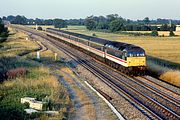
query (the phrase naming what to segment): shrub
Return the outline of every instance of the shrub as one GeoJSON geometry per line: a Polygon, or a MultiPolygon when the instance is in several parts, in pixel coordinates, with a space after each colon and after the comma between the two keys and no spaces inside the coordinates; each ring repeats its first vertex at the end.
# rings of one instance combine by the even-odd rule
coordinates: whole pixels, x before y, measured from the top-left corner
{"type": "Polygon", "coordinates": [[[174,32],[172,31],[174,30],[170,30],[169,36],[175,36],[174,32]]]}
{"type": "Polygon", "coordinates": [[[168,71],[164,73],[160,76],[160,80],[161,79],[174,85],[180,87],[180,81],[179,83],[180,77],[180,71],[168,71]]]}
{"type": "Polygon", "coordinates": [[[43,30],[42,27],[39,26],[37,29],[38,30],[43,30]]]}
{"type": "Polygon", "coordinates": [[[151,36],[158,36],[158,31],[157,30],[153,30],[151,33],[151,36]]]}
{"type": "Polygon", "coordinates": [[[24,75],[26,73],[26,69],[21,67],[21,68],[12,69],[7,71],[6,74],[6,75],[8,79],[12,79],[16,77],[24,75]]]}
{"type": "Polygon", "coordinates": [[[24,104],[25,108],[29,108],[30,105],[29,102],[25,102],[24,104]]]}
{"type": "Polygon", "coordinates": [[[91,35],[95,37],[97,35],[94,33],[91,35]]]}

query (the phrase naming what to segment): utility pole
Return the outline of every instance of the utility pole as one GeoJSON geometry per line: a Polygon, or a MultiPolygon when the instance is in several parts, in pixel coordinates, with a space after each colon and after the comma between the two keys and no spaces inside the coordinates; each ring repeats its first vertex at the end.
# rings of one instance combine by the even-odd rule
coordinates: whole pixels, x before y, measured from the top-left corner
{"type": "Polygon", "coordinates": [[[36,23],[36,30],[38,30],[38,25],[36,23]]]}
{"type": "Polygon", "coordinates": [[[169,26],[172,27],[172,21],[173,20],[169,19],[169,26]]]}

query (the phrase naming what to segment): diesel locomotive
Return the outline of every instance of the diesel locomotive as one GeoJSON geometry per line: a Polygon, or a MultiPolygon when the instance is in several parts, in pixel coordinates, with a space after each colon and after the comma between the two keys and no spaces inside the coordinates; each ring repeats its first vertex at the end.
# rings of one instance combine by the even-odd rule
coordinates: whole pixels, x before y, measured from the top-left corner
{"type": "Polygon", "coordinates": [[[47,28],[46,30],[46,34],[50,37],[52,37],[60,40],[68,44],[84,51],[88,54],[94,57],[99,60],[104,62],[110,66],[126,74],[131,75],[144,75],[146,67],[146,57],[145,50],[138,46],[121,42],[110,41],[108,40],[94,37],[76,33],[71,32],[67,31],[54,29],[52,28],[47,28]]]}

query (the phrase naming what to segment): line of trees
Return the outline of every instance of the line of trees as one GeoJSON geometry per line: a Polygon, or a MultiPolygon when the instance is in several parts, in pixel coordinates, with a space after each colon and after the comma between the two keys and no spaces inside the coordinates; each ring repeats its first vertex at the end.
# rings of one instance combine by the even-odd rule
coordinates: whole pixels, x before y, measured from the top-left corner
{"type": "Polygon", "coordinates": [[[36,25],[34,24],[43,25],[54,25],[56,29],[57,28],[60,28],[67,27],[67,22],[65,20],[61,19],[45,19],[47,20],[37,18],[35,19],[28,19],[24,16],[20,16],[20,15],[15,16],[9,15],[11,16],[3,17],[3,21],[4,20],[8,21],[13,24],[29,25],[36,25]]]}
{"type": "Polygon", "coordinates": [[[170,27],[169,22],[169,20],[167,19],[163,19],[151,20],[147,17],[146,16],[143,20],[139,20],[133,21],[135,20],[125,19],[123,18],[117,14],[109,14],[111,15],[103,16],[90,16],[85,19],[71,19],[67,20],[59,19],[38,19],[40,18],[32,19],[28,19],[24,16],[16,15],[18,16],[12,16],[12,15],[5,17],[1,18],[4,20],[10,21],[13,24],[32,25],[38,24],[39,25],[53,25],[58,28],[67,27],[67,25],[84,25],[90,30],[94,30],[109,31],[113,32],[120,31],[168,31],[172,30],[173,31],[175,30],[175,26],[176,24],[180,24],[180,20],[172,20],[172,23],[170,27]],[[158,26],[156,25],[162,25],[160,26],[156,27],[158,26]]]}
{"type": "Polygon", "coordinates": [[[125,19],[121,17],[117,14],[110,14],[105,17],[103,16],[90,16],[85,19],[85,24],[87,28],[87,29],[92,30],[99,30],[115,32],[118,31],[170,31],[170,30],[174,31],[175,29],[175,25],[171,24],[171,26],[167,25],[169,24],[164,24],[158,28],[157,25],[152,25],[152,24],[148,17],[144,18],[143,20],[133,21],[129,19],[125,19]]]}

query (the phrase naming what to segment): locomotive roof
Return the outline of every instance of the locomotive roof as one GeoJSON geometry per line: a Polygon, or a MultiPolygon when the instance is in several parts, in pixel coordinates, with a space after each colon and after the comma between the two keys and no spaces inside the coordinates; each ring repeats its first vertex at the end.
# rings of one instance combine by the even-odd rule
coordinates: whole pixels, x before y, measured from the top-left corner
{"type": "Polygon", "coordinates": [[[81,34],[77,33],[69,32],[70,31],[59,30],[51,28],[47,28],[53,30],[67,34],[78,37],[89,40],[90,41],[98,43],[106,46],[107,47],[113,48],[119,50],[124,51],[122,50],[126,50],[129,51],[127,50],[137,49],[145,51],[142,49],[142,48],[131,44],[120,42],[110,41],[105,39],[99,38],[94,37],[81,34]]]}
{"type": "Polygon", "coordinates": [[[134,49],[138,50],[136,49],[143,50],[141,47],[131,44],[120,42],[109,41],[105,46],[108,47],[123,51],[124,50],[128,50],[126,51],[132,50],[136,50],[134,49]]]}

